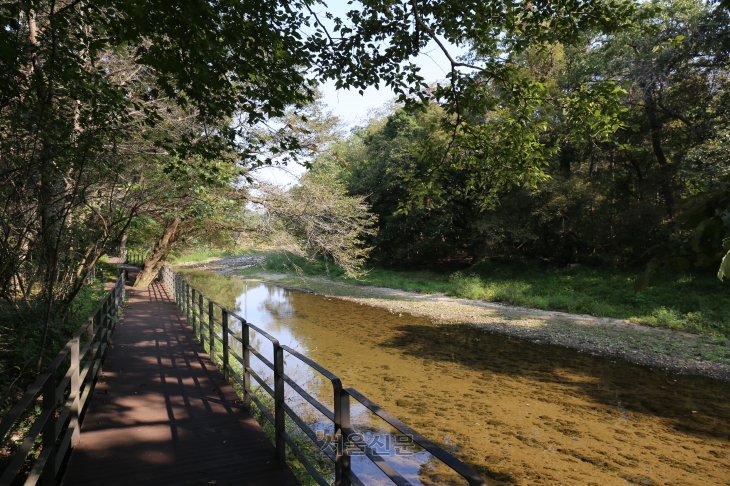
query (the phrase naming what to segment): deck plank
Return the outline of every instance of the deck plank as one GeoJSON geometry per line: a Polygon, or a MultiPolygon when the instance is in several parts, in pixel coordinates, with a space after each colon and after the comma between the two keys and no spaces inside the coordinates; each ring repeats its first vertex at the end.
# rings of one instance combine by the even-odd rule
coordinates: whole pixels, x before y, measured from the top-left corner
{"type": "Polygon", "coordinates": [[[117,326],[103,370],[82,424],[81,441],[73,451],[62,484],[66,486],[99,485],[228,485],[294,485],[299,484],[284,462],[277,458],[273,446],[252,416],[240,406],[239,398],[214,365],[161,283],[155,282],[147,289],[127,289],[129,303],[124,312],[124,324],[117,326]]]}

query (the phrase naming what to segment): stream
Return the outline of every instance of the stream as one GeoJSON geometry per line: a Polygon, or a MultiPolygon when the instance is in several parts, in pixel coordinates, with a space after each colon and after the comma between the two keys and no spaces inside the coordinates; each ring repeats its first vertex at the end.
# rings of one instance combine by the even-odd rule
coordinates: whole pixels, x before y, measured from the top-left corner
{"type": "MultiPolygon", "coordinates": [[[[694,376],[673,375],[665,371],[592,356],[566,348],[522,342],[466,325],[438,324],[427,319],[322,296],[201,271],[183,271],[183,276],[202,292],[340,377],[344,386],[354,388],[483,475],[488,484],[603,485],[623,484],[662,485],[730,485],[730,383],[694,376]]],[[[413,484],[457,484],[430,455],[394,432],[387,424],[353,401],[352,412],[353,429],[413,484]]],[[[295,358],[286,355],[286,373],[329,408],[333,404],[331,383],[295,358]]],[[[323,438],[331,435],[331,423],[287,388],[287,400],[323,438]]],[[[366,484],[388,484],[383,475],[364,457],[352,457],[353,468],[366,484]]],[[[251,341],[267,359],[272,359],[271,346],[264,337],[252,334],[251,341]]],[[[253,356],[251,366],[271,384],[271,372],[253,356]]]]}

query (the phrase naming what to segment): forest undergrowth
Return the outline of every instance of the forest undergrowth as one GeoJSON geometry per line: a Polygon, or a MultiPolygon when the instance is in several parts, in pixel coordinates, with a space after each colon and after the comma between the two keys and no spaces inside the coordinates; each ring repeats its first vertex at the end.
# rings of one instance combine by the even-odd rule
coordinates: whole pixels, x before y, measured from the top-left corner
{"type": "MultiPolygon", "coordinates": [[[[37,376],[37,362],[41,345],[39,337],[42,324],[38,319],[37,309],[31,308],[19,312],[0,303],[0,419],[23,394],[28,384],[37,376]]],[[[104,281],[101,280],[101,273],[97,272],[95,280],[84,286],[74,300],[73,305],[66,318],[54,321],[50,327],[47,339],[47,347],[41,369],[48,365],[76,331],[90,315],[106,293],[104,283],[117,281],[116,267],[100,261],[97,266],[97,270],[103,270],[104,281]]]]}

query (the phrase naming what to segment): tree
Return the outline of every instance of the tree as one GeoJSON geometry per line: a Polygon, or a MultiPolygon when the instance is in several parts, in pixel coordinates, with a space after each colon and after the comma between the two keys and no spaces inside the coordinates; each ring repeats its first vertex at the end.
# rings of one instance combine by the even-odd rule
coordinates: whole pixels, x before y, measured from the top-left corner
{"type": "MultiPolygon", "coordinates": [[[[0,290],[4,300],[20,314],[25,308],[47,333],[54,315],[63,315],[90,269],[104,252],[119,243],[135,218],[158,214],[199,178],[211,186],[235,172],[243,176],[253,166],[284,160],[306,160],[307,150],[294,123],[260,130],[269,120],[303,108],[314,99],[315,79],[337,79],[338,86],[362,88],[383,80],[400,94],[409,107],[430,98],[444,102],[444,133],[451,133],[451,140],[431,158],[431,167],[466,165],[475,176],[468,182],[478,189],[479,173],[493,176],[496,185],[532,184],[542,178],[545,151],[538,135],[541,125],[532,119],[543,98],[544,87],[530,80],[513,62],[529,49],[560,41],[571,42],[585,29],[613,29],[632,7],[617,0],[557,3],[448,2],[362,2],[343,19],[331,18],[337,37],[327,31],[317,11],[322,4],[313,0],[193,1],[178,5],[162,0],[124,0],[80,1],[32,0],[0,5],[0,121],[1,192],[0,290]],[[474,46],[469,60],[453,61],[450,83],[430,92],[413,65],[402,66],[430,40],[439,37],[474,46]],[[480,153],[491,150],[499,163],[480,173],[480,153]],[[160,181],[160,190],[148,195],[138,181],[160,181]],[[490,142],[493,136],[504,136],[508,151],[490,142]]],[[[192,203],[166,221],[156,220],[163,241],[188,228],[184,214],[196,206],[192,203]]],[[[425,206],[430,195],[411,183],[412,201],[425,206]]],[[[206,207],[215,207],[228,196],[211,189],[206,207]]],[[[574,92],[564,98],[578,100],[578,109],[586,100],[574,92]]],[[[430,173],[433,190],[438,189],[437,170],[430,173]]],[[[491,204],[492,193],[488,192],[483,205],[491,204]]]]}
{"type": "MultiPolygon", "coordinates": [[[[215,179],[216,159],[234,152],[243,166],[257,160],[257,141],[246,128],[268,116],[283,114],[287,106],[301,106],[311,99],[312,88],[304,73],[309,57],[297,30],[302,16],[290,2],[187,2],[184,9],[161,1],[61,2],[38,0],[0,6],[3,34],[0,38],[0,107],[2,178],[2,226],[0,289],[3,298],[27,324],[41,322],[43,344],[54,315],[63,317],[90,269],[109,248],[119,242],[129,224],[149,203],[134,186],[141,169],[157,164],[171,177],[184,177],[187,160],[211,162],[203,172],[215,179]],[[177,131],[151,130],[173,113],[196,120],[177,131]],[[244,123],[231,124],[235,114],[244,123]]],[[[292,142],[281,136],[281,143],[292,149],[292,142]]]]}
{"type": "Polygon", "coordinates": [[[365,245],[365,238],[374,234],[373,226],[377,218],[368,211],[369,207],[362,196],[348,196],[344,186],[331,172],[319,171],[305,174],[298,185],[286,191],[274,185],[263,183],[256,187],[258,195],[256,199],[261,205],[264,212],[259,234],[268,236],[269,240],[279,249],[309,258],[322,257],[326,264],[330,261],[342,268],[348,277],[358,277],[361,273],[361,268],[371,249],[365,245]]]}
{"type": "MultiPolygon", "coordinates": [[[[562,264],[573,262],[637,267],[656,255],[669,270],[707,262],[710,254],[693,248],[697,223],[684,223],[685,199],[700,193],[723,190],[727,169],[727,11],[699,2],[653,3],[637,7],[635,22],[616,32],[587,32],[583,38],[566,43],[527,47],[513,58],[514,70],[527,82],[540,87],[539,104],[526,104],[529,118],[522,116],[493,84],[491,94],[501,101],[486,116],[471,115],[464,108],[459,131],[443,121],[459,117],[450,107],[431,106],[422,114],[397,111],[384,122],[375,121],[335,150],[351,170],[344,171],[350,192],[369,196],[380,225],[373,255],[385,262],[419,262],[446,259],[472,261],[489,255],[553,261],[562,264]],[[521,119],[515,126],[529,135],[511,136],[509,122],[521,119]],[[646,96],[656,104],[647,112],[646,96]],[[661,164],[657,152],[667,159],[661,164]]],[[[710,244],[714,263],[725,254],[716,235],[710,244]]]]}

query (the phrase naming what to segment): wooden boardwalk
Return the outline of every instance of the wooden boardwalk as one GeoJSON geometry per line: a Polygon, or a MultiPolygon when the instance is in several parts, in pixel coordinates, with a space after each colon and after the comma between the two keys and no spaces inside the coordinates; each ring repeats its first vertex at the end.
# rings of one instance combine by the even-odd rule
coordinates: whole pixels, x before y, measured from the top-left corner
{"type": "Polygon", "coordinates": [[[294,485],[299,484],[287,466],[276,457],[275,449],[251,415],[241,407],[239,398],[211,361],[162,284],[156,282],[147,289],[127,289],[129,303],[124,312],[124,323],[118,326],[91,403],[84,417],[80,442],[72,453],[62,485],[229,485],[294,485]]]}

